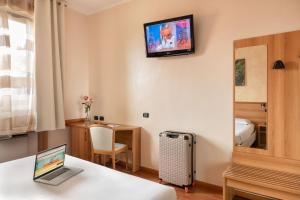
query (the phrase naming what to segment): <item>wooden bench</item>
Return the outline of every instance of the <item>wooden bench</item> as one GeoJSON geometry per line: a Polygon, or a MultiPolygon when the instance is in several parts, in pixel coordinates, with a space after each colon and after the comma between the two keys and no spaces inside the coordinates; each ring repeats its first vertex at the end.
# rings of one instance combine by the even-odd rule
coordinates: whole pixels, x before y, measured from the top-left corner
{"type": "Polygon", "coordinates": [[[224,200],[231,200],[234,194],[233,189],[240,190],[255,194],[278,199],[289,200],[300,200],[300,175],[278,171],[241,165],[234,164],[226,170],[223,175],[224,177],[224,200]]]}

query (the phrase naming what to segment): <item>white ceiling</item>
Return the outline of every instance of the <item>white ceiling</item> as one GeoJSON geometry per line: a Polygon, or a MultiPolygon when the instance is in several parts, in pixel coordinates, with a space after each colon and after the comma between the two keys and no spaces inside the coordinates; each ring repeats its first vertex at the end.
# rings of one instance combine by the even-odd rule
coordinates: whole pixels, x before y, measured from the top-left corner
{"type": "Polygon", "coordinates": [[[93,14],[100,11],[107,9],[108,9],[126,2],[131,1],[129,0],[68,0],[68,5],[69,7],[82,13],[88,15],[93,14]]]}

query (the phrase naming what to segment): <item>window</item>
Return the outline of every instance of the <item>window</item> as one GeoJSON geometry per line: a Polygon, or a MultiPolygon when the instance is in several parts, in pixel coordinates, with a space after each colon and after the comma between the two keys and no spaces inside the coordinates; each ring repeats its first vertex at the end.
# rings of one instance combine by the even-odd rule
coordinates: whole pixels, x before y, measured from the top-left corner
{"type": "Polygon", "coordinates": [[[33,24],[32,19],[0,11],[0,135],[8,135],[22,133],[31,131],[35,129],[36,120],[35,117],[35,92],[34,87],[35,83],[34,54],[34,45],[33,24]]]}

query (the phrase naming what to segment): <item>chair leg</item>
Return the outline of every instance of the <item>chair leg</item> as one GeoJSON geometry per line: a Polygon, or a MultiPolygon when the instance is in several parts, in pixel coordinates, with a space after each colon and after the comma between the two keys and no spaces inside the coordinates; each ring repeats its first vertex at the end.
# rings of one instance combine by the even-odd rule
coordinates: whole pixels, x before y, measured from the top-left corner
{"type": "Polygon", "coordinates": [[[101,156],[102,155],[97,155],[98,160],[97,158],[97,164],[100,164],[101,156]]]}
{"type": "Polygon", "coordinates": [[[94,164],[95,160],[94,161],[95,157],[94,153],[93,152],[91,156],[91,160],[94,164]]]}
{"type": "Polygon", "coordinates": [[[115,154],[112,154],[112,161],[113,169],[115,169],[115,154]]]}
{"type": "Polygon", "coordinates": [[[128,171],[128,151],[127,149],[125,153],[126,159],[126,171],[128,171]]]}
{"type": "Polygon", "coordinates": [[[102,162],[103,158],[102,160],[103,156],[104,155],[100,155],[99,158],[99,164],[102,165],[102,162]]]}
{"type": "Polygon", "coordinates": [[[103,155],[99,155],[99,160],[98,161],[99,165],[102,165],[102,159],[103,155]]]}
{"type": "Polygon", "coordinates": [[[103,165],[106,166],[106,155],[103,155],[103,165]]]}
{"type": "Polygon", "coordinates": [[[104,165],[104,155],[101,155],[100,160],[101,165],[104,165]]]}

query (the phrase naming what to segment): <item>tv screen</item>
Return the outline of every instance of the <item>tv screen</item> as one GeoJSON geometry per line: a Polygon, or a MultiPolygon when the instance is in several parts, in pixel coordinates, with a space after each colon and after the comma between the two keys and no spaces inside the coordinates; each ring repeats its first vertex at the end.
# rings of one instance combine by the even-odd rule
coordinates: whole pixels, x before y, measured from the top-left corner
{"type": "Polygon", "coordinates": [[[144,28],[146,45],[146,49],[147,57],[157,57],[178,55],[194,53],[194,44],[193,21],[193,15],[184,16],[155,22],[153,22],[144,24],[144,28]]]}

